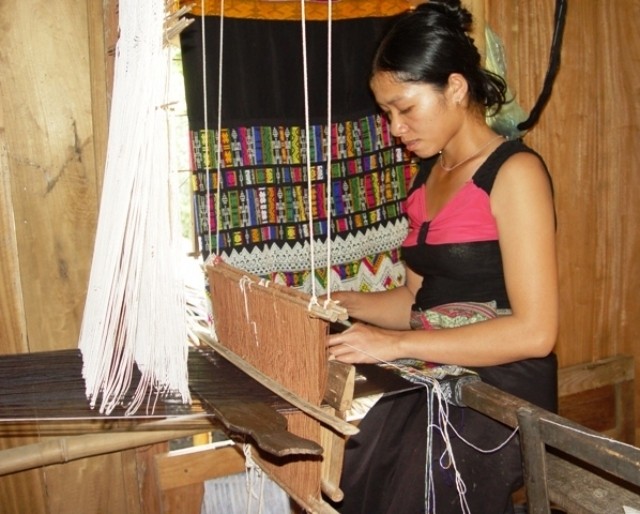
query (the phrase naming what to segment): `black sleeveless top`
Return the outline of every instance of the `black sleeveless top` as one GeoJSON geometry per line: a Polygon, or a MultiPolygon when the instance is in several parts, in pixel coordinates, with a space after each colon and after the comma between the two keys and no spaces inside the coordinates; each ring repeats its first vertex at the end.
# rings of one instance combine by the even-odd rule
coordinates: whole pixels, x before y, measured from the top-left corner
{"type": "MultiPolygon", "coordinates": [[[[421,310],[452,302],[496,302],[499,309],[506,309],[510,307],[505,285],[502,259],[498,240],[442,244],[428,244],[426,240],[430,222],[424,222],[420,228],[417,244],[413,246],[403,246],[402,254],[406,264],[411,270],[423,277],[423,284],[416,296],[414,309],[421,310]]],[[[499,146],[478,169],[472,178],[473,183],[487,194],[487,202],[497,175],[503,163],[512,155],[519,152],[536,153],[520,141],[508,141],[499,146]]],[[[409,192],[409,196],[418,192],[427,180],[438,156],[422,161],[420,169],[409,192]]]]}
{"type": "MultiPolygon", "coordinates": [[[[416,246],[403,246],[402,251],[403,258],[409,268],[423,277],[423,284],[416,296],[414,309],[424,310],[435,306],[453,302],[496,302],[499,309],[510,307],[505,285],[503,265],[498,241],[487,241],[445,244],[427,244],[426,239],[429,228],[429,222],[422,225],[416,246]]],[[[551,354],[547,358],[525,360],[497,366],[474,368],[484,381],[552,411],[556,409],[557,385],[556,373],[557,363],[555,355],[551,354]]],[[[502,165],[510,156],[520,152],[530,153],[540,156],[521,141],[506,141],[496,149],[479,168],[472,178],[473,183],[490,195],[496,177],[502,165]]],[[[423,161],[408,195],[414,193],[425,183],[436,161],[437,156],[423,161]]]]}

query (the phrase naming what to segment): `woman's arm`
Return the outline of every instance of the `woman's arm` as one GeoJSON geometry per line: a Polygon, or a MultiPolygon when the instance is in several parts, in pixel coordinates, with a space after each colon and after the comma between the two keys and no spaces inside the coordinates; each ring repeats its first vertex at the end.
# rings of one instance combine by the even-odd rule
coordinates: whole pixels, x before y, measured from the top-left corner
{"type": "Polygon", "coordinates": [[[404,285],[390,290],[377,292],[338,292],[332,293],[331,298],[345,308],[351,318],[383,328],[399,330],[408,330],[411,308],[414,302],[415,295],[421,284],[422,278],[407,268],[406,273],[406,280],[404,285]]]}
{"type": "Polygon", "coordinates": [[[541,162],[534,154],[518,153],[507,160],[498,174],[491,196],[491,206],[497,222],[507,290],[513,314],[463,327],[428,331],[398,331],[357,324],[344,332],[330,337],[328,343],[330,354],[344,362],[371,362],[409,357],[437,363],[448,363],[466,366],[487,366],[547,355],[555,343],[558,321],[558,286],[555,241],[555,222],[551,189],[547,175],[541,162]]]}

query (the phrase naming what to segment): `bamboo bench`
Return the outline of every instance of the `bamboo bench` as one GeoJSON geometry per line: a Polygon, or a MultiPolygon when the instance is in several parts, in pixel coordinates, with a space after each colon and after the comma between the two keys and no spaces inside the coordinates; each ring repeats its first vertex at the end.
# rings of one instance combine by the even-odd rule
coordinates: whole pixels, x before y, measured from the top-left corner
{"type": "Polygon", "coordinates": [[[481,382],[474,382],[464,388],[462,398],[467,405],[512,427],[520,426],[527,485],[513,496],[517,504],[529,500],[529,514],[550,513],[550,502],[572,514],[624,513],[623,506],[640,509],[640,450],[632,446],[635,442],[634,375],[634,358],[627,356],[616,356],[589,363],[559,369],[559,415],[552,414],[481,382]]]}
{"type": "Polygon", "coordinates": [[[640,513],[640,448],[615,440],[547,411],[531,406],[519,408],[517,414],[520,431],[529,514],[549,514],[551,505],[569,513],[602,514],[623,514],[630,508],[640,513]]]}

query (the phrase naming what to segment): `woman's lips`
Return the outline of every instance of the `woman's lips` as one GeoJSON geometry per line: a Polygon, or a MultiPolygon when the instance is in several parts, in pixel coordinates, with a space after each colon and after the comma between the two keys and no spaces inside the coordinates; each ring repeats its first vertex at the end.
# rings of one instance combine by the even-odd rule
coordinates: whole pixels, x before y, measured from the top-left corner
{"type": "Polygon", "coordinates": [[[418,146],[419,142],[418,140],[413,140],[405,141],[403,140],[402,142],[408,151],[414,151],[414,149],[418,146]]]}

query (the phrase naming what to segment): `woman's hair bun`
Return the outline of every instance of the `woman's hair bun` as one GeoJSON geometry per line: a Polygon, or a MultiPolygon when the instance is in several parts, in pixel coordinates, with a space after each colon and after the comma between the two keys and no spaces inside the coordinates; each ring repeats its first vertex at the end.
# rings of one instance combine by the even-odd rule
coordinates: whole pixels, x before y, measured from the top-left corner
{"type": "Polygon", "coordinates": [[[429,0],[418,5],[415,9],[418,11],[437,11],[452,23],[456,24],[463,32],[470,32],[472,27],[473,19],[471,14],[466,8],[462,6],[460,0],[429,0]]]}

